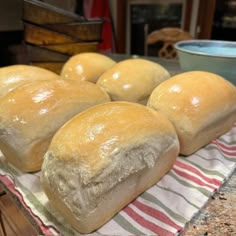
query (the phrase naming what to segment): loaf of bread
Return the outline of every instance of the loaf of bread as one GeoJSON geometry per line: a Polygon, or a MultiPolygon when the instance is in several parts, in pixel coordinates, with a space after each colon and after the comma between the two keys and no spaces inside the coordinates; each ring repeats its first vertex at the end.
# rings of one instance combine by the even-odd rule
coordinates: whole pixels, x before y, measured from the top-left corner
{"type": "Polygon", "coordinates": [[[61,77],[65,79],[69,79],[84,80],[95,83],[100,75],[104,72],[111,67],[117,63],[109,57],[105,55],[98,53],[90,52],[86,52],[88,53],[82,53],[72,56],[64,65],[61,72],[61,77]]]}
{"type": "Polygon", "coordinates": [[[68,120],[78,113],[88,108],[97,104],[110,101],[109,96],[95,84],[86,81],[64,80],[50,80],[48,81],[35,81],[18,87],[0,99],[0,148],[7,161],[23,171],[27,172],[31,172],[40,170],[44,155],[47,149],[51,139],[55,132],[68,120]]]}
{"type": "Polygon", "coordinates": [[[99,86],[105,89],[110,96],[113,101],[124,101],[140,103],[145,105],[151,93],[156,86],[162,82],[170,77],[169,72],[163,67],[157,63],[144,59],[128,59],[122,61],[118,63],[114,66],[109,69],[100,76],[97,82],[99,86]]]}
{"type": "Polygon", "coordinates": [[[222,77],[212,73],[201,71],[191,71],[176,75],[161,84],[155,89],[151,95],[147,105],[165,115],[175,126],[180,142],[180,153],[184,155],[188,155],[196,151],[218,137],[231,129],[236,120],[236,87],[222,77]]]}
{"type": "Polygon", "coordinates": [[[60,128],[53,138],[49,148],[44,158],[41,179],[43,188],[48,197],[51,204],[65,219],[73,228],[82,233],[88,233],[94,231],[105,223],[130,202],[147,189],[159,181],[159,179],[171,169],[176,159],[179,152],[179,145],[177,135],[172,124],[163,116],[157,112],[140,104],[125,102],[108,102],[88,109],[73,118],[60,128]]]}
{"type": "Polygon", "coordinates": [[[34,66],[26,65],[10,65],[12,66],[8,66],[0,68],[0,97],[3,96],[10,91],[19,86],[36,80],[45,80],[56,79],[60,79],[59,75],[49,70],[34,66]]]}

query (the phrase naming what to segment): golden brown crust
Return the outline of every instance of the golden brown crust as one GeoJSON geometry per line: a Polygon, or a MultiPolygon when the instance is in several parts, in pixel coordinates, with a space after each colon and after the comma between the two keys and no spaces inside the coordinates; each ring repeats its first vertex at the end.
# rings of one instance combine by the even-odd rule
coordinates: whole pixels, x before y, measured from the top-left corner
{"type": "Polygon", "coordinates": [[[41,178],[43,187],[52,204],[77,231],[84,233],[88,233],[96,229],[108,221],[115,214],[141,193],[154,184],[172,167],[179,153],[179,145],[177,136],[173,126],[165,117],[153,110],[138,104],[126,102],[108,102],[91,108],[79,114],[69,121],[56,133],[44,158],[41,178]]]}
{"type": "Polygon", "coordinates": [[[0,68],[0,97],[4,95],[12,90],[17,87],[36,80],[43,80],[60,79],[59,75],[58,75],[53,72],[39,67],[27,65],[10,65],[12,66],[8,66],[0,68]]]}
{"type": "Polygon", "coordinates": [[[110,101],[109,97],[106,93],[93,83],[83,81],[67,80],[50,80],[46,81],[35,81],[19,87],[5,95],[0,101],[0,146],[7,159],[20,159],[14,163],[20,163],[17,168],[30,171],[35,171],[40,169],[43,156],[46,151],[51,138],[56,131],[68,120],[78,113],[92,106],[105,102],[110,101]]]}
{"type": "Polygon", "coordinates": [[[158,64],[154,62],[144,59],[128,59],[120,62],[105,72],[101,75],[97,82],[98,85],[105,89],[110,96],[113,101],[122,101],[137,102],[142,104],[146,104],[148,98],[155,87],[162,82],[170,77],[169,72],[165,68],[158,64]]]}
{"type": "Polygon", "coordinates": [[[95,83],[100,75],[104,72],[111,67],[117,63],[109,57],[99,53],[95,53],[89,52],[87,53],[82,53],[72,56],[64,65],[61,72],[61,77],[64,79],[73,79],[80,80],[84,81],[84,80],[95,83]]]}
{"type": "Polygon", "coordinates": [[[216,74],[200,71],[192,71],[179,74],[160,84],[152,93],[148,102],[148,106],[166,115],[172,122],[175,126],[178,133],[181,145],[181,153],[186,155],[190,154],[225,132],[231,128],[236,119],[236,90],[235,86],[216,74]]]}
{"type": "Polygon", "coordinates": [[[75,159],[80,162],[85,164],[89,172],[91,171],[98,172],[106,163],[113,154],[115,147],[124,148],[129,141],[129,145],[137,143],[144,140],[146,136],[151,136],[158,132],[160,135],[168,133],[173,134],[174,132],[173,128],[166,119],[165,117],[150,109],[138,104],[126,102],[112,102],[98,105],[81,113],[72,119],[60,129],[54,137],[49,150],[58,158],[67,161],[71,159],[75,159]]]}

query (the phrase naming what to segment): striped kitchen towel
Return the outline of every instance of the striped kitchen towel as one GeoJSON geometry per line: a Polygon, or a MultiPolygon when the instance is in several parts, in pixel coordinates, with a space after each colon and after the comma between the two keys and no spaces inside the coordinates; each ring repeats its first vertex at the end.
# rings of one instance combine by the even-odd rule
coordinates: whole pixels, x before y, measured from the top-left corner
{"type": "MultiPolygon", "coordinates": [[[[208,201],[211,196],[216,192],[229,177],[236,168],[236,125],[227,133],[187,158],[179,156],[175,164],[169,173],[164,176],[158,183],[146,191],[116,215],[107,223],[91,235],[155,235],[166,236],[177,235],[181,233],[186,225],[200,210],[208,201]]],[[[10,193],[14,195],[18,200],[18,204],[24,207],[28,214],[35,222],[41,230],[44,235],[79,235],[79,233],[74,231],[64,222],[63,217],[51,208],[47,198],[42,189],[40,183],[40,172],[33,174],[26,174],[21,172],[5,162],[3,155],[0,159],[0,181],[10,193]]]]}

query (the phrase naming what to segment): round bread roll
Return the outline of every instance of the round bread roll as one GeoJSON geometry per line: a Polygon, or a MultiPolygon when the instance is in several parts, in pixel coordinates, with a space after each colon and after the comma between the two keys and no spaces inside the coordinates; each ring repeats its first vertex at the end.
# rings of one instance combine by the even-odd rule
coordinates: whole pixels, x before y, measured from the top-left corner
{"type": "Polygon", "coordinates": [[[45,80],[56,79],[60,79],[59,75],[49,70],[34,66],[26,65],[10,65],[12,66],[8,66],[0,68],[0,97],[5,95],[5,94],[19,86],[35,80],[45,80]]]}
{"type": "Polygon", "coordinates": [[[110,69],[103,73],[99,78],[97,82],[98,85],[105,89],[110,96],[113,101],[124,101],[135,102],[145,104],[154,88],[159,84],[170,77],[169,72],[165,68],[158,64],[154,62],[144,59],[128,59],[122,61],[118,63],[110,69]]]}
{"type": "Polygon", "coordinates": [[[82,233],[88,233],[94,231],[108,221],[113,216],[141,193],[159,181],[159,179],[171,169],[177,157],[179,150],[179,145],[177,136],[173,126],[166,118],[157,112],[142,105],[128,102],[108,102],[88,109],[73,118],[60,128],[53,138],[43,162],[41,179],[43,188],[49,199],[49,201],[73,228],[82,233]]]}
{"type": "Polygon", "coordinates": [[[161,84],[155,89],[151,95],[147,105],[152,108],[164,114],[175,126],[180,142],[180,153],[184,155],[189,155],[193,153],[210,142],[231,129],[236,120],[236,87],[232,84],[220,76],[212,73],[201,71],[191,71],[176,75],[161,84]]]}
{"type": "Polygon", "coordinates": [[[89,53],[81,53],[77,55],[72,56],[64,65],[62,69],[61,74],[62,78],[67,79],[73,79],[80,80],[84,81],[84,80],[95,83],[100,75],[111,67],[116,64],[116,62],[107,56],[97,53],[87,52],[89,53]]]}
{"type": "Polygon", "coordinates": [[[110,101],[109,96],[95,84],[84,81],[66,80],[51,80],[47,81],[35,81],[19,87],[10,92],[0,99],[0,148],[6,159],[9,162],[21,170],[27,172],[31,172],[40,170],[44,155],[47,149],[53,135],[64,123],[78,113],[88,108],[97,104],[110,101]]]}

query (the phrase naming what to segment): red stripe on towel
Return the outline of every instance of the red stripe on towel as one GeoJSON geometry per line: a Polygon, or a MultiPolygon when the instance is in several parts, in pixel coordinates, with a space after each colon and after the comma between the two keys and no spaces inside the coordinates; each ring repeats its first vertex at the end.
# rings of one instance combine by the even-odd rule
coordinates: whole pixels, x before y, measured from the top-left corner
{"type": "Polygon", "coordinates": [[[171,169],[177,174],[180,176],[185,178],[186,179],[191,181],[200,186],[209,188],[210,189],[215,190],[218,188],[211,186],[213,185],[210,185],[206,183],[205,183],[196,177],[184,172],[179,170],[175,168],[171,169]]]}
{"type": "Polygon", "coordinates": [[[214,178],[210,178],[204,175],[198,170],[195,168],[191,166],[186,164],[179,161],[177,161],[176,160],[175,165],[183,169],[185,169],[191,172],[196,174],[203,179],[209,183],[216,185],[218,188],[222,183],[222,182],[214,178]]]}
{"type": "Polygon", "coordinates": [[[178,225],[173,221],[164,213],[156,209],[142,203],[137,200],[131,203],[134,205],[143,212],[144,212],[148,215],[149,215],[154,218],[159,220],[160,221],[164,222],[166,224],[178,230],[183,228],[182,227],[178,225]]]}
{"type": "Polygon", "coordinates": [[[135,221],[143,227],[148,229],[155,233],[157,235],[173,236],[174,234],[171,232],[157,225],[152,222],[149,221],[135,212],[133,209],[128,206],[123,211],[127,214],[135,221]]]}

